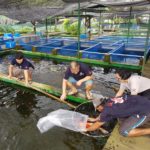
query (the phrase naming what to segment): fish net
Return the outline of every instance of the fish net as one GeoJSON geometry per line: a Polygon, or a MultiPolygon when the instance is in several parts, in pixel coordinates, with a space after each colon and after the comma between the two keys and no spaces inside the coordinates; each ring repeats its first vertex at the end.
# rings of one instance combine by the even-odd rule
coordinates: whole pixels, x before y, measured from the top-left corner
{"type": "MultiPolygon", "coordinates": [[[[109,122],[104,124],[102,127],[102,128],[95,130],[97,131],[87,132],[82,132],[82,134],[92,137],[104,137],[109,136],[113,129],[116,123],[116,120],[109,122]]],[[[98,115],[99,117],[100,112],[97,111],[94,106],[92,102],[85,102],[87,103],[80,104],[75,110],[75,111],[89,116],[89,117],[96,118],[98,115]]]]}
{"type": "Polygon", "coordinates": [[[82,114],[77,112],[66,110],[61,109],[54,111],[50,113],[45,117],[42,118],[38,121],[37,126],[41,133],[43,133],[47,131],[55,126],[63,127],[64,128],[77,132],[82,132],[86,130],[86,124],[88,119],[88,115],[82,114]]]}

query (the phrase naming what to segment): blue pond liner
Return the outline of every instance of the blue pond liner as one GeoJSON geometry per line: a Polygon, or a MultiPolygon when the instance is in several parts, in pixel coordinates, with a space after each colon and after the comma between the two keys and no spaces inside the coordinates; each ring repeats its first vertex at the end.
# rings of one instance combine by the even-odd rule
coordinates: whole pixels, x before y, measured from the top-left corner
{"type": "Polygon", "coordinates": [[[48,44],[50,44],[58,41],[54,40],[46,39],[48,40],[44,39],[43,39],[41,40],[27,43],[26,44],[37,46],[42,46],[48,44]]]}
{"type": "Polygon", "coordinates": [[[124,50],[122,54],[131,55],[145,56],[144,55],[144,51],[132,51],[124,50]]]}
{"type": "Polygon", "coordinates": [[[130,48],[130,50],[126,50],[126,49],[125,45],[121,45],[118,49],[112,51],[109,53],[117,54],[121,54],[130,55],[134,55],[143,56],[144,55],[144,51],[136,51],[136,48],[135,47],[130,48]],[[133,50],[131,49],[133,48],[133,50]]]}
{"type": "Polygon", "coordinates": [[[64,46],[63,43],[63,41],[55,41],[57,42],[52,42],[48,44],[43,45],[45,46],[56,47],[60,47],[64,46]]]}
{"type": "Polygon", "coordinates": [[[21,47],[27,51],[32,51],[32,47],[34,46],[27,44],[20,44],[21,47]]]}
{"type": "MultiPolygon", "coordinates": [[[[82,54],[82,58],[86,58],[98,60],[104,60],[105,53],[106,54],[110,54],[110,58],[112,62],[135,64],[137,65],[144,54],[145,40],[145,38],[128,38],[128,44],[127,41],[127,37],[119,36],[104,36],[102,37],[94,39],[96,40],[88,41],[81,41],[80,44],[80,51],[82,54]]],[[[77,41],[73,39],[56,37],[54,38],[44,39],[44,38],[39,41],[35,42],[31,42],[23,45],[24,49],[31,51],[32,50],[32,46],[34,46],[37,48],[37,52],[39,52],[51,54],[52,50],[54,49],[58,49],[58,55],[76,57],[78,53],[78,43],[77,41]]]]}
{"type": "Polygon", "coordinates": [[[36,48],[36,52],[46,53],[51,54],[52,50],[56,48],[54,47],[43,46],[39,46],[37,47],[36,48]]]}
{"type": "Polygon", "coordinates": [[[122,54],[125,49],[125,44],[121,44],[120,46],[115,49],[114,49],[108,53],[115,53],[122,54]]]}
{"type": "Polygon", "coordinates": [[[82,58],[85,58],[99,60],[103,60],[105,55],[104,53],[92,52],[86,51],[82,51],[82,58]]]}
{"type": "Polygon", "coordinates": [[[94,46],[87,49],[85,49],[85,51],[92,52],[99,52],[102,47],[102,44],[100,43],[96,44],[98,45],[94,45],[94,46]]]}
{"type": "Polygon", "coordinates": [[[74,57],[77,56],[78,52],[77,50],[67,49],[61,48],[63,49],[59,49],[58,52],[59,55],[68,56],[74,57]]]}
{"type": "Polygon", "coordinates": [[[111,57],[111,61],[113,62],[124,63],[138,65],[140,60],[143,56],[143,52],[137,51],[127,51],[124,44],[122,45],[118,48],[110,52],[111,57]]]}
{"type": "MultiPolygon", "coordinates": [[[[62,47],[66,49],[78,50],[78,43],[76,42],[70,45],[62,47]]],[[[88,48],[89,47],[85,47],[81,45],[81,42],[80,44],[80,50],[84,50],[88,48]]]]}
{"type": "Polygon", "coordinates": [[[110,56],[112,62],[122,63],[135,65],[139,65],[140,60],[142,57],[143,56],[133,55],[119,54],[115,53],[117,54],[111,54],[111,58],[110,56]]]}

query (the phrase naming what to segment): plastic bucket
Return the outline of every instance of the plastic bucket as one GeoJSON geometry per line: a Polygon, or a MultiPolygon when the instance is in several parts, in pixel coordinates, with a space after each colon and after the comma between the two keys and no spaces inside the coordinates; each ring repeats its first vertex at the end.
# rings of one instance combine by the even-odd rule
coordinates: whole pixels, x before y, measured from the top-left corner
{"type": "Polygon", "coordinates": [[[16,42],[12,41],[8,42],[6,42],[6,48],[9,48],[7,49],[11,48],[15,48],[16,44],[16,42]]]}

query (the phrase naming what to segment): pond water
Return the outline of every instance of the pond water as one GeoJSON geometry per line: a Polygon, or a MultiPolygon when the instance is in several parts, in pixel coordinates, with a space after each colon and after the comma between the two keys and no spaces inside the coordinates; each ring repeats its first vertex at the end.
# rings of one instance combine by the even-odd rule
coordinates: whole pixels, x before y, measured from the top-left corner
{"type": "MultiPolygon", "coordinates": [[[[38,119],[46,115],[50,112],[56,110],[60,108],[66,109],[70,109],[69,107],[56,101],[42,95],[29,92],[21,90],[18,88],[11,87],[3,83],[0,83],[0,144],[0,150],[84,150],[82,149],[91,150],[101,150],[107,138],[93,138],[71,131],[62,128],[56,127],[43,134],[40,133],[36,126],[38,119]]],[[[50,61],[46,60],[41,60],[35,59],[31,60],[35,66],[35,70],[33,74],[33,79],[34,81],[52,85],[56,87],[61,88],[61,83],[64,73],[65,69],[67,68],[67,64],[55,64],[50,61]]],[[[110,81],[114,87],[116,86],[114,77],[114,73],[103,74],[103,69],[94,67],[93,68],[95,84],[93,92],[107,96],[114,96],[114,91],[110,88],[106,88],[109,84],[105,81],[110,81]]],[[[0,59],[0,71],[3,73],[7,73],[8,65],[13,56],[6,56],[0,59]]],[[[84,92],[83,87],[81,92],[84,92]]]]}

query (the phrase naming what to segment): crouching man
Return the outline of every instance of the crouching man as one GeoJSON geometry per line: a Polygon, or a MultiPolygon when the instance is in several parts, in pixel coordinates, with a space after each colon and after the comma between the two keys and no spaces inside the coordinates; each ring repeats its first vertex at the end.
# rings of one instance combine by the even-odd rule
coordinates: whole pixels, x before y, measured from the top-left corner
{"type": "Polygon", "coordinates": [[[28,84],[31,83],[32,79],[32,71],[34,68],[34,67],[31,62],[28,61],[24,56],[22,52],[17,52],[14,59],[12,60],[10,65],[9,68],[9,78],[14,77],[18,78],[19,79],[23,79],[24,77],[26,86],[30,85],[28,84]]]}
{"type": "Polygon", "coordinates": [[[99,116],[96,118],[89,118],[90,123],[91,122],[95,122],[88,128],[87,127],[87,131],[93,131],[101,127],[105,123],[117,118],[119,120],[120,124],[120,134],[123,136],[135,137],[138,136],[146,135],[150,134],[150,128],[143,128],[141,127],[149,121],[150,121],[150,102],[148,99],[148,98],[140,96],[123,96],[125,97],[115,98],[110,99],[106,102],[103,102],[95,108],[101,112],[99,116]]]}
{"type": "Polygon", "coordinates": [[[89,66],[85,65],[86,64],[78,63],[73,61],[73,62],[70,63],[70,65],[67,70],[64,77],[62,85],[62,94],[60,99],[63,100],[67,99],[66,98],[67,93],[66,92],[67,87],[69,87],[71,89],[69,93],[67,94],[69,95],[73,95],[77,93],[78,91],[77,92],[77,87],[79,87],[84,83],[85,83],[85,87],[86,95],[87,99],[92,99],[92,95],[90,91],[91,91],[93,84],[92,76],[92,72],[89,66]]]}

